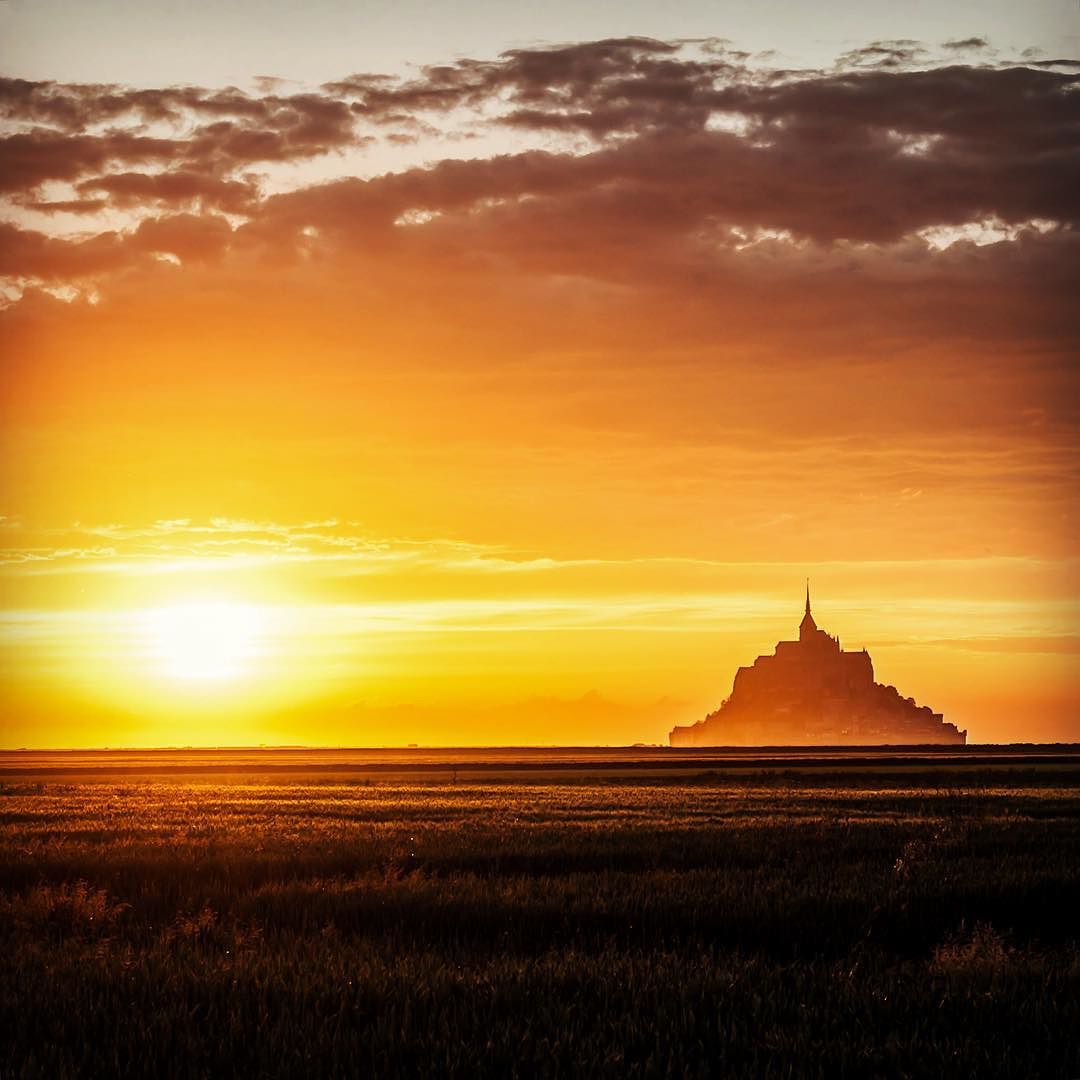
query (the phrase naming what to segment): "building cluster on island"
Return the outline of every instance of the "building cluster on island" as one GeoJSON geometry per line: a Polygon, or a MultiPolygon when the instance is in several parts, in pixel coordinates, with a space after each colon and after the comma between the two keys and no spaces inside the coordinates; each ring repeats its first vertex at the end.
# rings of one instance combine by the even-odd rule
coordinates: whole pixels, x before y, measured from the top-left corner
{"type": "Polygon", "coordinates": [[[865,649],[856,652],[842,650],[838,639],[819,629],[812,617],[807,586],[806,606],[797,641],[779,641],[772,655],[759,656],[752,665],[738,668],[731,695],[718,708],[696,724],[674,727],[669,736],[671,746],[868,745],[966,744],[967,732],[943,721],[942,715],[901,696],[895,687],[875,683],[871,658],[865,649]]]}

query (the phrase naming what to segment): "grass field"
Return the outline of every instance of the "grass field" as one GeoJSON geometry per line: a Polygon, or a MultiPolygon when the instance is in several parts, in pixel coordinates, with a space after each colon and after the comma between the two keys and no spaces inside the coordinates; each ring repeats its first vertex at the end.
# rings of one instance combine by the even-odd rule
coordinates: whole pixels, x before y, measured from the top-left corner
{"type": "Polygon", "coordinates": [[[484,756],[423,760],[393,759],[409,780],[355,764],[260,777],[271,758],[233,760],[227,779],[175,770],[109,772],[118,759],[97,758],[90,773],[9,754],[0,761],[0,1076],[400,1076],[1080,1076],[1080,759],[1066,754],[964,759],[886,755],[876,760],[709,759],[664,771],[650,755],[577,757],[544,773],[542,755],[521,776],[484,756]]]}

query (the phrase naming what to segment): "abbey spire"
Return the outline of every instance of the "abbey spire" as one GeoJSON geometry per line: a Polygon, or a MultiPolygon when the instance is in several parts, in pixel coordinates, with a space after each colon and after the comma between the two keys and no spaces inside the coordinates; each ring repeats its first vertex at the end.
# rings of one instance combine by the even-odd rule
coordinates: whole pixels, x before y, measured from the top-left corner
{"type": "Polygon", "coordinates": [[[800,633],[800,640],[804,639],[809,635],[817,631],[817,627],[811,613],[809,589],[809,581],[807,578],[806,589],[806,596],[805,613],[799,627],[800,633]]]}

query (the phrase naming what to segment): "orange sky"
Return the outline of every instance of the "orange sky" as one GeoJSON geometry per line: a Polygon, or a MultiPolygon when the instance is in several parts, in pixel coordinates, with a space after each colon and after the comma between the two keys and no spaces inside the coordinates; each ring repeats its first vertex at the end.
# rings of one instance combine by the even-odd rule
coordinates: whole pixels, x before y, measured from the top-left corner
{"type": "Polygon", "coordinates": [[[735,668],[796,632],[804,577],[812,576],[818,625],[873,654],[877,675],[969,731],[972,741],[1079,739],[1077,485],[1077,102],[1075,65],[995,52],[986,44],[870,44],[831,66],[779,72],[729,45],[627,40],[532,48],[383,79],[328,72],[326,85],[136,87],[11,81],[0,82],[4,366],[0,634],[4,746],[272,743],[611,743],[663,741],[672,724],[697,720],[729,693],[735,668]],[[190,679],[181,663],[188,616],[237,652],[226,676],[190,679]]]}

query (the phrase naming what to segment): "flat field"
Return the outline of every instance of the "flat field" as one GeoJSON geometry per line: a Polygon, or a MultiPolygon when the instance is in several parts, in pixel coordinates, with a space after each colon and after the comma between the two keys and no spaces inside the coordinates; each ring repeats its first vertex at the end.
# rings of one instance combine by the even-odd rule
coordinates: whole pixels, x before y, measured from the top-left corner
{"type": "Polygon", "coordinates": [[[1080,1077],[1080,758],[1074,748],[1004,750],[784,751],[248,751],[0,755],[0,1077],[128,1076],[419,1076],[1080,1077]]]}

